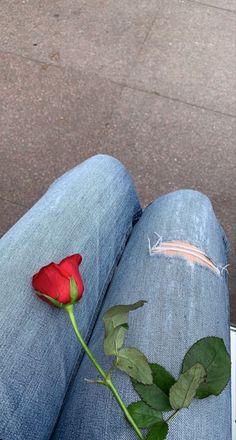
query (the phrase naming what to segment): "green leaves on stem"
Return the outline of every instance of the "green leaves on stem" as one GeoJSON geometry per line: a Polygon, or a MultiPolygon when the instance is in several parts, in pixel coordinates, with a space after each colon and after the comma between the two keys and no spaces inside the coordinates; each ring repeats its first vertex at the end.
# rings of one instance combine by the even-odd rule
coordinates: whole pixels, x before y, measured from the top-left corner
{"type": "Polygon", "coordinates": [[[94,365],[99,372],[103,379],[102,381],[96,379],[96,383],[102,383],[110,389],[114,396],[118,404],[124,413],[125,416],[136,433],[140,440],[144,440],[142,433],[137,426],[131,416],[120,396],[114,385],[111,380],[109,372],[107,375],[93,355],[84,340],[78,328],[74,314],[73,304],[68,304],[64,306],[64,310],[68,313],[72,326],[79,341],[83,348],[94,365]]]}
{"type": "Polygon", "coordinates": [[[133,304],[123,305],[116,305],[112,307],[104,314],[103,319],[105,326],[105,338],[106,336],[106,326],[108,322],[112,323],[113,327],[116,328],[124,324],[128,324],[128,314],[129,312],[137,309],[143,306],[147,301],[143,300],[139,300],[139,301],[133,304]]]}
{"type": "Polygon", "coordinates": [[[128,305],[117,305],[112,307],[104,314],[103,318],[105,329],[104,347],[104,351],[106,355],[118,355],[118,350],[122,347],[126,333],[128,329],[128,313],[131,311],[143,306],[146,301],[139,301],[135,303],[128,305]]]}
{"type": "Polygon", "coordinates": [[[105,354],[108,355],[115,356],[116,358],[114,365],[119,369],[126,373],[133,378],[144,384],[152,384],[152,373],[147,359],[143,353],[137,349],[132,347],[122,348],[125,336],[128,329],[128,313],[138,308],[143,306],[146,301],[141,300],[133,304],[125,305],[117,305],[112,307],[104,314],[103,319],[105,328],[104,349],[105,354]]]}
{"type": "Polygon", "coordinates": [[[153,384],[149,385],[144,385],[133,380],[132,383],[135,390],[144,402],[152,408],[159,411],[167,411],[172,409],[169,399],[169,392],[171,387],[176,381],[173,377],[165,368],[158,364],[150,363],[149,365],[151,369],[153,378],[153,384]]]}
{"type": "Polygon", "coordinates": [[[176,380],[165,368],[158,364],[154,363],[150,363],[149,365],[150,365],[152,372],[153,379],[153,383],[157,386],[167,395],[169,395],[169,392],[171,387],[176,381],[176,380]]]}
{"type": "Polygon", "coordinates": [[[194,344],[186,354],[183,362],[182,371],[184,372],[196,363],[201,363],[205,369],[207,374],[206,379],[199,387],[196,394],[196,397],[201,399],[213,395],[219,395],[226,386],[229,380],[231,369],[231,364],[230,357],[226,349],[223,339],[216,337],[208,337],[199,340],[194,344]]]}
{"type": "Polygon", "coordinates": [[[145,385],[133,380],[132,381],[135,390],[141,399],[141,401],[133,403],[127,407],[131,413],[137,425],[141,428],[151,428],[147,436],[147,440],[164,440],[168,433],[168,424],[163,420],[162,411],[168,411],[172,409],[169,398],[169,394],[171,387],[177,382],[174,378],[165,368],[158,364],[153,363],[149,363],[152,372],[153,384],[149,385],[145,385]]]}
{"type": "Polygon", "coordinates": [[[116,363],[115,362],[116,367],[125,372],[130,376],[143,383],[144,384],[150,384],[152,381],[152,375],[151,370],[148,364],[147,358],[138,349],[134,348],[123,348],[118,351],[116,363]]]}
{"type": "Polygon", "coordinates": [[[154,425],[149,432],[147,438],[147,440],[162,440],[166,439],[168,432],[168,424],[164,421],[160,422],[159,422],[154,425]]]}
{"type": "Polygon", "coordinates": [[[127,407],[139,428],[151,428],[149,432],[146,440],[163,440],[167,438],[168,432],[168,425],[181,409],[189,407],[193,399],[198,397],[199,391],[203,397],[201,387],[204,386],[203,390],[212,393],[221,392],[228,381],[230,377],[230,358],[222,339],[213,337],[207,337],[199,341],[190,348],[183,361],[182,372],[176,381],[172,375],[159,364],[149,363],[152,372],[153,384],[142,384],[135,380],[132,380],[133,387],[142,400],[131,404],[127,407]],[[171,410],[175,410],[167,420],[163,420],[162,412],[171,410]],[[200,361],[204,362],[204,366],[201,362],[200,361]]]}
{"type": "Polygon", "coordinates": [[[142,307],[145,302],[141,300],[133,304],[114,306],[105,313],[103,317],[105,329],[104,348],[105,354],[115,357],[112,368],[116,367],[130,376],[134,388],[141,400],[131,403],[127,408],[128,413],[136,425],[136,433],[139,429],[146,428],[150,429],[145,440],[163,440],[167,438],[170,421],[175,417],[182,408],[188,408],[194,398],[202,399],[211,395],[217,395],[221,393],[229,381],[231,368],[230,357],[226,349],[223,339],[212,336],[200,339],[189,349],[184,358],[181,373],[177,380],[162,366],[156,363],[149,363],[144,354],[136,348],[128,347],[123,347],[124,341],[128,328],[128,316],[129,312],[142,307]],[[172,414],[164,421],[162,412],[173,410],[172,414]]]}
{"type": "Polygon", "coordinates": [[[162,413],[152,408],[144,402],[143,401],[139,401],[133,403],[128,406],[128,410],[131,415],[139,428],[148,428],[154,425],[154,424],[163,420],[162,413]]]}
{"type": "Polygon", "coordinates": [[[132,381],[133,386],[135,390],[143,401],[154,409],[161,411],[167,411],[172,409],[169,400],[169,396],[160,389],[157,385],[153,384],[149,385],[145,385],[137,382],[132,381]]]}
{"type": "Polygon", "coordinates": [[[183,374],[181,374],[177,382],[171,387],[170,392],[170,403],[172,408],[175,409],[187,408],[190,404],[195,395],[199,385],[203,382],[206,377],[206,371],[201,364],[197,363],[183,374]]]}

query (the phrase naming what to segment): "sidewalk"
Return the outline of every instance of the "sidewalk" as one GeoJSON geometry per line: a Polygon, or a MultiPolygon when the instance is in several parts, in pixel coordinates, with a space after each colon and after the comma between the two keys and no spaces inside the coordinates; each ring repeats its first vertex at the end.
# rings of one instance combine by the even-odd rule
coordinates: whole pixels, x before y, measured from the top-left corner
{"type": "Polygon", "coordinates": [[[44,194],[54,179],[92,155],[98,153],[107,153],[119,158],[129,170],[135,182],[143,207],[160,195],[179,188],[192,188],[200,190],[209,196],[230,240],[232,248],[230,261],[231,319],[236,324],[236,85],[236,48],[235,44],[236,0],[108,0],[63,0],[31,2],[27,0],[10,0],[3,3],[0,18],[0,89],[1,116],[0,167],[0,237],[44,194]]]}

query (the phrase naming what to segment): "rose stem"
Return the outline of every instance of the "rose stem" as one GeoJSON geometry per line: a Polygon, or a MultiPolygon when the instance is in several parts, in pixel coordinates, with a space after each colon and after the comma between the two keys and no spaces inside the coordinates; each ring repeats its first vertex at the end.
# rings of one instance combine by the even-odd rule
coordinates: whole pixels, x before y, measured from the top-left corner
{"type": "Polygon", "coordinates": [[[170,423],[170,422],[178,413],[182,408],[178,408],[180,409],[175,410],[166,421],[167,424],[167,422],[170,423]]]}
{"type": "Polygon", "coordinates": [[[120,396],[109,376],[105,372],[96,360],[85,342],[79,330],[75,319],[74,312],[74,304],[68,304],[63,306],[63,307],[67,312],[71,321],[74,330],[77,337],[83,348],[94,365],[97,369],[104,380],[104,385],[108,387],[112,392],[117,402],[123,411],[127,418],[130,423],[140,439],[145,440],[142,433],[131,416],[120,396]]]}

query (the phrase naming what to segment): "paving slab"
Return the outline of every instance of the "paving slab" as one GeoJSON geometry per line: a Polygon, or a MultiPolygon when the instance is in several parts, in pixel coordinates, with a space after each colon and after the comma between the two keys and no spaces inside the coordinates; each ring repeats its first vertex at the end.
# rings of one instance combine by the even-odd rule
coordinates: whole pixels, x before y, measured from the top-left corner
{"type": "Polygon", "coordinates": [[[236,47],[235,42],[236,14],[185,0],[168,0],[163,3],[149,36],[145,42],[127,83],[128,85],[159,93],[159,94],[228,114],[236,115],[236,91],[235,61],[236,47]]]}
{"type": "Polygon", "coordinates": [[[236,189],[235,184],[236,146],[236,119],[209,111],[150,94],[127,88],[123,90],[121,100],[114,111],[106,137],[100,141],[100,150],[113,155],[123,162],[133,177],[143,207],[159,196],[171,191],[182,188],[190,188],[202,191],[211,199],[216,213],[226,231],[231,243],[232,248],[230,262],[230,284],[232,307],[231,306],[232,320],[236,321],[236,230],[235,213],[236,189]]]}
{"type": "Polygon", "coordinates": [[[4,5],[1,12],[0,21],[1,34],[0,49],[49,63],[61,65],[70,65],[82,70],[99,72],[101,76],[109,77],[116,80],[122,80],[126,77],[137,55],[138,50],[143,42],[157,12],[157,0],[136,0],[135,4],[126,0],[97,0],[79,1],[74,0],[49,2],[45,0],[38,2],[9,0],[4,5]]]}
{"type": "Polygon", "coordinates": [[[192,0],[190,1],[195,1],[204,5],[209,5],[218,8],[230,11],[236,12],[236,0],[192,0]]]}
{"type": "Polygon", "coordinates": [[[69,68],[64,68],[37,63],[14,55],[0,54],[1,69],[0,74],[0,82],[2,105],[2,109],[0,117],[0,130],[1,134],[0,147],[0,173],[1,177],[0,196],[15,203],[31,206],[47,188],[50,182],[76,164],[76,155],[79,149],[83,151],[83,157],[90,154],[90,146],[94,147],[105,129],[114,105],[121,92],[121,87],[93,74],[76,73],[69,68]]]}

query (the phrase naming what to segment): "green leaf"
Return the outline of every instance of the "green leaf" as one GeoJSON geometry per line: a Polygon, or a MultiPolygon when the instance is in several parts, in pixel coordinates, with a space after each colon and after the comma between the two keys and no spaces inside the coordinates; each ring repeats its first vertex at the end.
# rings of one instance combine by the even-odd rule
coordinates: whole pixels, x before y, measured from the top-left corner
{"type": "Polygon", "coordinates": [[[103,316],[103,320],[105,324],[105,329],[106,327],[107,322],[111,321],[114,329],[115,328],[120,325],[127,324],[128,322],[128,314],[129,312],[134,310],[143,306],[147,301],[143,300],[141,300],[133,304],[123,305],[116,305],[110,308],[103,316]]]}
{"type": "Polygon", "coordinates": [[[76,284],[75,280],[72,275],[72,277],[70,277],[70,295],[72,302],[73,303],[78,301],[78,288],[76,284]]]}
{"type": "Polygon", "coordinates": [[[117,355],[117,351],[122,347],[124,340],[125,335],[128,328],[128,313],[138,308],[143,306],[146,301],[141,300],[133,304],[123,305],[117,305],[112,307],[104,314],[103,318],[105,329],[104,347],[104,351],[106,355],[117,355]]]}
{"type": "Polygon", "coordinates": [[[197,362],[201,363],[204,367],[207,373],[206,381],[200,385],[195,396],[201,399],[213,394],[214,395],[219,395],[225,387],[230,379],[231,369],[231,364],[230,357],[226,349],[223,338],[211,337],[202,338],[193,345],[186,354],[183,362],[182,371],[184,372],[197,362]]]}
{"type": "Polygon", "coordinates": [[[166,422],[162,421],[163,422],[159,422],[154,425],[149,432],[147,438],[147,440],[163,440],[167,438],[168,430],[168,425],[166,422]]]}
{"type": "Polygon", "coordinates": [[[173,409],[187,408],[190,404],[195,395],[199,385],[203,382],[206,377],[206,372],[204,368],[201,364],[197,363],[184,373],[180,375],[180,376],[176,383],[171,387],[170,392],[170,402],[173,409]]]}
{"type": "Polygon", "coordinates": [[[176,381],[176,380],[165,368],[158,364],[154,363],[149,363],[150,367],[151,367],[153,379],[153,383],[159,387],[166,395],[169,395],[169,392],[171,387],[176,381]]]}
{"type": "Polygon", "coordinates": [[[114,328],[111,322],[107,322],[107,329],[106,336],[104,339],[104,351],[106,355],[117,355],[118,350],[122,347],[124,340],[125,335],[128,329],[128,324],[124,324],[118,327],[114,328]]]}
{"type": "Polygon", "coordinates": [[[132,417],[139,428],[147,428],[151,427],[155,423],[163,420],[162,415],[162,413],[153,409],[142,401],[138,401],[129,405],[127,408],[132,417]]]}
{"type": "Polygon", "coordinates": [[[151,369],[148,363],[147,359],[144,354],[135,348],[122,348],[118,353],[116,363],[116,367],[125,372],[130,376],[140,382],[144,384],[152,384],[152,376],[151,369]]]}
{"type": "Polygon", "coordinates": [[[60,302],[59,302],[51,297],[38,291],[36,291],[37,295],[39,296],[43,296],[49,300],[53,305],[59,308],[61,308],[65,305],[63,304],[60,302]]]}
{"type": "Polygon", "coordinates": [[[135,390],[144,402],[146,403],[154,409],[161,411],[167,411],[172,409],[169,399],[168,395],[163,392],[159,387],[154,384],[148,385],[144,385],[132,380],[132,383],[135,390]]]}

